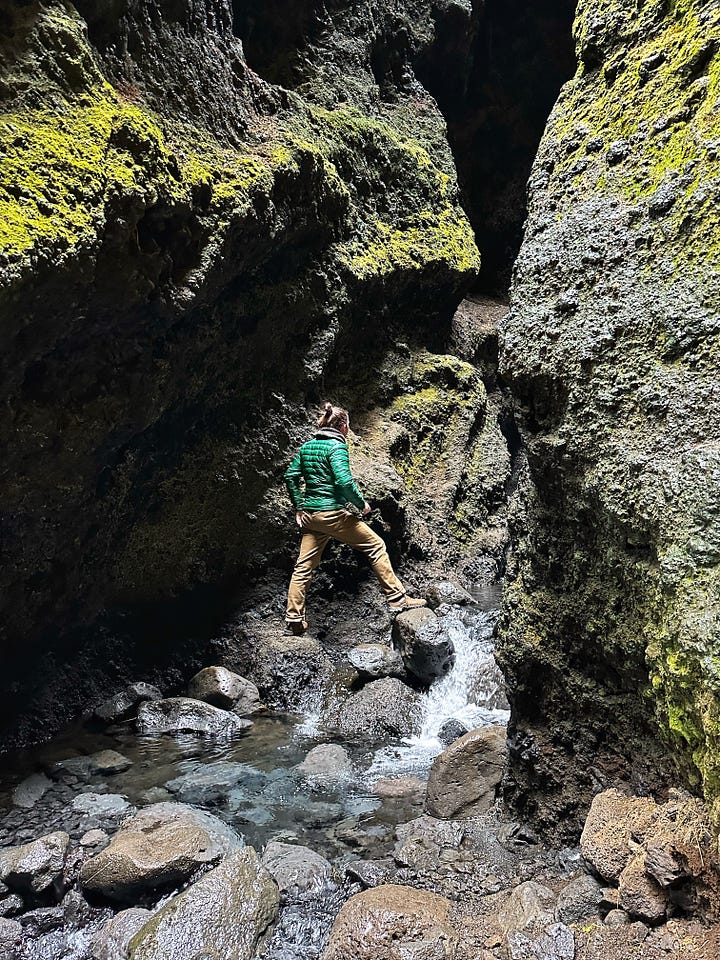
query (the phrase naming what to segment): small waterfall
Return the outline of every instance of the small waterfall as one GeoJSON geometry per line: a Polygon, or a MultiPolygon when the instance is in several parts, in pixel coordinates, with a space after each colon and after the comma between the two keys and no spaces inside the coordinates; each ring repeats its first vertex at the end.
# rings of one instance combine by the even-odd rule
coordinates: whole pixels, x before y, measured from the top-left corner
{"type": "Polygon", "coordinates": [[[469,730],[485,725],[506,724],[509,719],[509,706],[506,699],[503,678],[494,658],[494,635],[499,613],[497,609],[484,609],[480,606],[452,608],[443,618],[443,622],[454,643],[456,656],[455,665],[448,675],[435,683],[423,697],[424,720],[420,735],[408,738],[400,745],[381,748],[376,754],[367,775],[369,779],[380,776],[425,772],[434,759],[445,747],[438,735],[445,722],[456,719],[469,730]]]}

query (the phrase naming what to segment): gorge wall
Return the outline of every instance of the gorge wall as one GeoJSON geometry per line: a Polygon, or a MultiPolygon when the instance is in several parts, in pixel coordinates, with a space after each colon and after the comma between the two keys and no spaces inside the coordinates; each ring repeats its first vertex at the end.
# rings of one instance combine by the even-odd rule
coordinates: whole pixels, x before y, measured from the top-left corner
{"type": "Polygon", "coordinates": [[[671,782],[654,735],[658,728],[678,759],[684,778],[720,806],[719,486],[720,388],[718,381],[720,277],[718,201],[720,180],[720,12],[714,2],[650,2],[638,5],[583,0],[575,26],[580,66],[552,113],[530,180],[529,219],[514,278],[513,305],[502,329],[501,366],[516,399],[527,456],[521,499],[512,521],[518,545],[504,616],[501,656],[514,693],[514,795],[516,804],[551,825],[563,819],[571,827],[582,798],[610,777],[650,787],[671,782]]]}
{"type": "MultiPolygon", "coordinates": [[[[353,411],[353,458],[394,556],[412,583],[452,571],[468,581],[503,572],[512,542],[500,651],[514,707],[507,798],[542,827],[572,836],[594,790],[621,779],[643,790],[668,786],[671,753],[680,758],[683,779],[712,799],[720,794],[718,608],[718,178],[720,174],[720,26],[713,2],[650,0],[631,10],[617,0],[582,0],[574,23],[579,67],[552,112],[531,174],[536,147],[560,87],[574,73],[570,0],[303,1],[155,0],[11,0],[0,10],[0,290],[2,407],[0,634],[6,654],[0,721],[7,745],[36,737],[139,672],[181,678],[243,610],[280,624],[284,587],[296,546],[280,477],[317,404],[329,397],[353,411]],[[522,232],[529,174],[529,216],[498,347],[496,328],[522,232]]],[[[332,644],[356,617],[382,631],[388,620],[355,560],[332,553],[317,589],[335,588],[321,628],[332,644]]]]}
{"type": "MultiPolygon", "coordinates": [[[[281,475],[318,404],[330,396],[353,411],[354,457],[394,554],[414,581],[480,559],[494,571],[505,561],[505,491],[512,468],[506,439],[507,403],[495,388],[497,304],[480,300],[452,317],[477,275],[481,260],[461,199],[445,121],[429,89],[451,73],[457,83],[488,41],[483,8],[466,2],[250,4],[220,0],[197,2],[13,0],[0,11],[1,134],[0,191],[2,358],[2,559],[0,628],[6,656],[1,722],[8,746],[48,730],[134,673],[190,669],[220,626],[240,609],[262,609],[281,624],[283,591],[296,546],[281,475]]],[[[355,562],[330,558],[335,585],[358,581],[355,562]]],[[[557,90],[534,112],[537,137],[557,90]]]]}

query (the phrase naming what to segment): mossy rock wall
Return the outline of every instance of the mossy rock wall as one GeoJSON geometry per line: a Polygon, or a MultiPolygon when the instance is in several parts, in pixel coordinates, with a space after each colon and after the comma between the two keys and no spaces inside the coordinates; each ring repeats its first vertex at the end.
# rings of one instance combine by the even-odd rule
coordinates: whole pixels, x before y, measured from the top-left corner
{"type": "MultiPolygon", "coordinates": [[[[8,654],[3,708],[7,726],[23,714],[25,733],[59,720],[131,669],[134,655],[96,625],[108,612],[156,608],[212,587],[230,597],[256,584],[280,598],[295,542],[280,478],[294,446],[306,437],[315,405],[330,396],[361,414],[392,404],[400,390],[376,377],[399,351],[444,353],[454,309],[478,271],[479,257],[470,225],[460,205],[454,166],[440,111],[413,74],[414,59],[433,45],[444,12],[426,4],[333,3],[318,40],[311,37],[292,91],[271,85],[247,66],[227,0],[166,4],[135,0],[113,4],[16,1],[0,14],[3,72],[0,81],[0,286],[2,410],[2,643],[8,654]],[[397,84],[378,86],[372,55],[381,32],[400,31],[406,39],[397,84]]],[[[482,385],[459,385],[467,430],[486,415],[482,385]]],[[[145,644],[144,663],[161,661],[177,644],[160,632],[145,644]]],[[[458,4],[452,16],[467,21],[470,9],[458,4]]],[[[395,543],[413,540],[401,523],[395,543]]],[[[456,374],[440,360],[441,380],[456,374]]]]}
{"type": "Polygon", "coordinates": [[[575,25],[579,67],[553,110],[531,178],[529,220],[514,279],[511,311],[501,332],[501,366],[512,387],[527,448],[527,468],[514,521],[516,562],[504,614],[500,653],[514,693],[514,792],[519,806],[566,817],[570,833],[593,790],[614,779],[650,786],[663,784],[662,742],[669,747],[688,782],[708,797],[720,817],[720,389],[718,377],[720,350],[720,12],[715,2],[677,0],[629,5],[613,0],[582,0],[575,25]]]}

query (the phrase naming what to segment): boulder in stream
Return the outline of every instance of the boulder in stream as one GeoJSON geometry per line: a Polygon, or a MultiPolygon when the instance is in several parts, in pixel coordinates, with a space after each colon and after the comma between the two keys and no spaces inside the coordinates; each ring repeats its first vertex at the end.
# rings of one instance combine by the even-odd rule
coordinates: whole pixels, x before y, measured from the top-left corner
{"type": "Polygon", "coordinates": [[[450,922],[451,902],[445,898],[433,893],[401,885],[384,884],[366,890],[350,898],[337,916],[323,960],[406,960],[411,957],[449,958],[454,956],[458,940],[457,934],[450,922]]]}
{"type": "Polygon", "coordinates": [[[254,849],[248,847],[230,855],[218,866],[171,900],[156,913],[129,942],[129,960],[197,960],[201,958],[249,960],[254,957],[260,939],[276,918],[279,905],[279,890],[267,870],[262,865],[254,849]]]}
{"type": "Polygon", "coordinates": [[[113,774],[123,772],[133,764],[127,757],[112,749],[106,749],[93,754],[72,757],[53,763],[50,769],[53,774],[70,774],[84,780],[99,774],[113,774]]]}
{"type": "Polygon", "coordinates": [[[399,648],[407,671],[422,682],[428,684],[448,673],[453,666],[455,654],[454,645],[439,617],[431,610],[426,607],[406,611],[398,615],[394,621],[392,634],[395,645],[399,648]]]}
{"type": "Polygon", "coordinates": [[[322,856],[306,846],[272,841],[266,847],[262,857],[262,862],[277,884],[281,892],[287,892],[292,890],[307,891],[317,887],[330,879],[332,872],[331,864],[322,856]]]}
{"type": "Polygon", "coordinates": [[[97,718],[107,723],[116,722],[128,718],[139,704],[145,701],[160,700],[163,694],[157,688],[150,684],[140,682],[131,684],[126,687],[101,704],[95,709],[94,713],[97,718]]]}
{"type": "Polygon", "coordinates": [[[242,733],[252,728],[252,722],[227,711],[198,700],[182,697],[175,697],[162,700],[142,703],[138,711],[136,726],[139,734],[171,734],[190,733],[218,737],[227,737],[242,733]]]}
{"type": "Polygon", "coordinates": [[[231,710],[241,716],[252,714],[263,708],[257,686],[240,675],[220,666],[212,666],[203,669],[193,676],[188,685],[188,698],[202,701],[226,710],[231,710]]]}
{"type": "Polygon", "coordinates": [[[12,800],[14,805],[22,809],[29,810],[33,808],[36,804],[52,786],[51,781],[42,773],[35,773],[26,778],[15,787],[12,794],[12,800]]]}
{"type": "Polygon", "coordinates": [[[152,917],[151,911],[141,908],[129,908],[118,913],[105,923],[95,934],[90,943],[90,952],[93,960],[126,960],[129,943],[132,938],[152,917]]]}
{"type": "Polygon", "coordinates": [[[198,868],[218,863],[223,857],[243,846],[243,841],[230,827],[211,815],[182,804],[160,803],[144,808],[122,825],[107,847],[84,863],[79,880],[85,892],[101,895],[115,901],[131,903],[148,891],[159,892],[173,888],[189,879],[198,868]]]}
{"type": "Polygon", "coordinates": [[[352,775],[352,764],[347,750],[339,744],[320,744],[310,750],[303,761],[295,768],[302,776],[311,781],[316,781],[324,783],[345,781],[352,775]]]}
{"type": "Polygon", "coordinates": [[[348,654],[348,658],[351,664],[363,678],[378,679],[386,677],[394,677],[403,678],[406,672],[402,657],[398,651],[386,645],[378,643],[363,643],[352,648],[348,654]]]}
{"type": "Polygon", "coordinates": [[[455,606],[463,606],[473,604],[474,602],[472,595],[466,590],[452,581],[445,580],[431,583],[425,591],[424,595],[430,608],[434,610],[444,604],[455,606]]]}
{"type": "Polygon", "coordinates": [[[349,697],[329,719],[327,724],[348,738],[377,741],[390,736],[396,737],[411,736],[419,733],[422,725],[421,696],[397,678],[386,678],[368,683],[363,689],[349,697]]]}
{"type": "Polygon", "coordinates": [[[45,894],[52,891],[55,895],[59,895],[64,884],[64,870],[69,848],[70,838],[66,832],[57,831],[20,846],[11,847],[0,850],[0,879],[9,889],[21,894],[45,894]]]}
{"type": "Polygon", "coordinates": [[[267,784],[268,776],[265,772],[247,764],[229,761],[214,761],[206,764],[202,764],[166,783],[166,789],[184,804],[210,805],[215,804],[227,798],[231,791],[237,792],[247,787],[251,793],[258,793],[267,784]]]}
{"type": "Polygon", "coordinates": [[[443,819],[449,819],[460,815],[471,816],[487,812],[495,804],[496,792],[505,770],[507,751],[505,726],[489,726],[472,731],[456,741],[435,759],[431,768],[426,791],[425,810],[429,815],[443,819]]]}
{"type": "Polygon", "coordinates": [[[88,817],[115,818],[123,817],[134,810],[127,798],[118,794],[110,794],[89,792],[77,795],[72,802],[72,809],[88,817]]]}

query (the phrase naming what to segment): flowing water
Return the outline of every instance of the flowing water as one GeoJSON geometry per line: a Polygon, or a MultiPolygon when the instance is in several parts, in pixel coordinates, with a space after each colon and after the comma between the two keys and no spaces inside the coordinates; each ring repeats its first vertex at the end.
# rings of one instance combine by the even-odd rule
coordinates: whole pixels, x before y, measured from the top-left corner
{"type": "MultiPolygon", "coordinates": [[[[323,702],[320,696],[309,703],[303,716],[268,714],[256,716],[250,735],[221,743],[195,737],[138,737],[129,725],[101,732],[77,724],[31,753],[6,759],[6,776],[0,780],[0,793],[8,809],[0,819],[0,841],[5,844],[21,843],[55,829],[64,829],[77,839],[89,828],[109,825],[100,817],[78,814],[72,803],[80,793],[121,796],[134,808],[162,800],[176,800],[206,809],[235,827],[258,850],[272,839],[308,845],[340,867],[355,859],[378,859],[391,853],[397,825],[413,819],[422,812],[422,789],[407,789],[400,797],[378,797],[373,788],[378,778],[426,777],[433,759],[445,748],[439,734],[447,720],[457,720],[469,729],[486,724],[506,723],[508,715],[502,679],[493,657],[493,637],[498,615],[491,597],[475,606],[447,609],[442,616],[456,647],[454,669],[423,696],[423,726],[420,735],[377,748],[345,744],[352,762],[352,772],[310,781],[297,768],[312,747],[334,739],[323,730],[323,702]],[[68,758],[111,748],[132,762],[127,770],[110,775],[77,775],[61,765],[68,758]],[[49,773],[54,786],[30,811],[11,809],[11,790],[18,781],[38,770],[49,773]]],[[[318,955],[344,894],[336,885],[332,884],[285,905],[266,955],[273,960],[310,960],[318,955]]],[[[79,960],[87,956],[87,932],[65,929],[35,936],[23,955],[34,960],[79,960]]]]}

